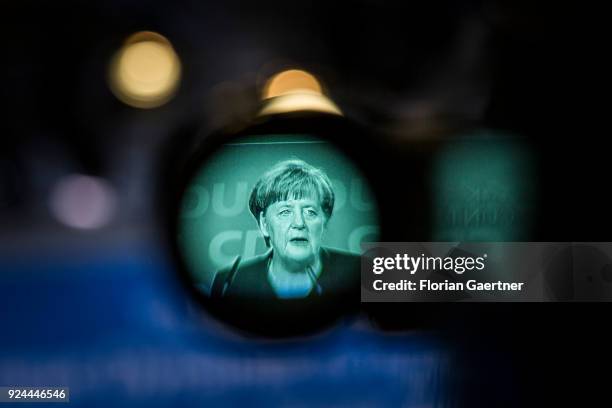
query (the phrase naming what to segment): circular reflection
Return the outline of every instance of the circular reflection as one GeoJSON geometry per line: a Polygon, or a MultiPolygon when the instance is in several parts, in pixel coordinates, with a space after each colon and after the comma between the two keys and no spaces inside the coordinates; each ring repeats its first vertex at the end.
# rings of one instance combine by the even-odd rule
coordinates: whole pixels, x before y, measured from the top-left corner
{"type": "Polygon", "coordinates": [[[377,206],[368,183],[353,163],[333,145],[319,138],[306,135],[284,136],[262,135],[240,138],[217,149],[195,170],[184,192],[178,217],[178,247],[193,285],[230,321],[251,328],[260,324],[274,330],[291,326],[298,328],[336,319],[352,307],[359,306],[361,242],[377,241],[379,227],[377,206]],[[344,206],[337,207],[337,191],[346,194],[344,206]]]}
{"type": "Polygon", "coordinates": [[[102,227],[109,222],[115,212],[116,202],[116,194],[111,185],[103,179],[82,175],[71,175],[60,180],[53,188],[50,199],[50,209],[57,220],[70,227],[81,229],[93,229],[102,227]]]}
{"type": "Polygon", "coordinates": [[[308,92],[316,94],[323,94],[321,86],[318,80],[311,74],[303,70],[291,69],[279,73],[273,76],[266,85],[263,97],[266,98],[276,97],[282,95],[299,92],[308,92]]]}
{"type": "Polygon", "coordinates": [[[165,37],[153,32],[139,32],[129,37],[124,45],[115,56],[111,64],[110,75],[111,90],[120,100],[129,105],[140,108],[153,108],[163,105],[171,99],[179,85],[181,66],[180,61],[171,44],[165,37]]]}
{"type": "Polygon", "coordinates": [[[320,112],[342,116],[342,112],[334,102],[324,94],[321,85],[314,75],[302,70],[290,69],[279,73],[275,75],[267,82],[262,95],[264,102],[262,109],[259,113],[260,116],[267,115],[271,115],[302,111],[320,112]]]}

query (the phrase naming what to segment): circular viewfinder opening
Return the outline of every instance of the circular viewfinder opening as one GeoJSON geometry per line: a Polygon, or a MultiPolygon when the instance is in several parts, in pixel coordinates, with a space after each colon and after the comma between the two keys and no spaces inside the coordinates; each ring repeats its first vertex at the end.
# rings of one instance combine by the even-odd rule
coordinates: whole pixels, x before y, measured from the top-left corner
{"type": "Polygon", "coordinates": [[[302,333],[327,326],[360,307],[360,293],[361,243],[377,241],[380,231],[378,206],[372,189],[362,170],[339,146],[313,134],[243,134],[207,150],[202,154],[190,173],[179,203],[175,232],[178,252],[190,285],[213,313],[222,320],[247,331],[274,335],[302,333]]]}

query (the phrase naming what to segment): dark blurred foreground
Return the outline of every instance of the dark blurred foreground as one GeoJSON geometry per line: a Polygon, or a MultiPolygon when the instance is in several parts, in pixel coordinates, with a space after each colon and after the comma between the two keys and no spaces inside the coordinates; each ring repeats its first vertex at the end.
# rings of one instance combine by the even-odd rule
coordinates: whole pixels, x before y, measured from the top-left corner
{"type": "MultiPolygon", "coordinates": [[[[584,117],[585,99],[574,92],[590,77],[572,68],[584,60],[572,33],[557,25],[555,11],[499,2],[439,2],[423,4],[360,1],[350,5],[272,2],[249,4],[190,1],[141,3],[112,1],[98,4],[77,2],[5,4],[2,21],[4,111],[0,150],[0,386],[65,385],[71,387],[71,403],[83,406],[153,406],[211,404],[292,406],[301,405],[501,406],[596,405],[608,365],[607,304],[381,305],[320,335],[281,342],[243,336],[206,316],[178,283],[158,210],[161,173],[173,161],[168,150],[221,127],[240,128],[252,119],[265,78],[283,68],[300,67],[316,74],[348,118],[373,131],[392,150],[406,158],[406,173],[392,175],[393,182],[411,178],[420,193],[429,191],[427,168],[438,149],[480,129],[513,136],[528,146],[534,157],[529,227],[510,239],[540,241],[609,241],[608,155],[599,131],[592,130],[595,113],[584,117]],[[126,37],[139,30],[156,30],[171,40],[183,64],[182,82],[175,98],[157,109],[143,110],[123,105],[107,88],[108,62],[126,37]],[[55,201],[66,190],[71,198],[66,206],[55,201]],[[76,175],[76,189],[62,189],[76,175]]],[[[430,222],[407,217],[398,220],[409,227],[397,240],[430,240],[434,234],[430,222]]],[[[398,202],[412,208],[427,201],[401,196],[398,202]]]]}

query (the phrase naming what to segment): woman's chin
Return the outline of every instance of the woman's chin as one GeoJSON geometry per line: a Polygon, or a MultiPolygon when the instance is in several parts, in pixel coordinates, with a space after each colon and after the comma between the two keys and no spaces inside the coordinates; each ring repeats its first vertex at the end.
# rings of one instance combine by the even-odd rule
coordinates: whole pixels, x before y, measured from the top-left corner
{"type": "Polygon", "coordinates": [[[315,257],[311,249],[309,248],[304,250],[292,250],[287,253],[287,259],[292,263],[303,265],[305,267],[309,265],[314,263],[315,257]]]}

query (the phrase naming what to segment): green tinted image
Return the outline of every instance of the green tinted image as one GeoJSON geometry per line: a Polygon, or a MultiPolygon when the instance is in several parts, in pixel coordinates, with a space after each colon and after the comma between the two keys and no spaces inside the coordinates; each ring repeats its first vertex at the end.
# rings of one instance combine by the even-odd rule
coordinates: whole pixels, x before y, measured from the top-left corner
{"type": "Polygon", "coordinates": [[[348,157],[332,145],[314,136],[298,135],[247,136],[228,143],[202,163],[184,194],[179,222],[178,241],[183,257],[196,285],[212,297],[269,297],[283,299],[314,297],[342,290],[359,282],[361,242],[378,240],[378,208],[365,179],[348,157]]]}
{"type": "Polygon", "coordinates": [[[434,228],[432,240],[437,241],[515,241],[528,240],[535,206],[536,180],[532,155],[529,149],[515,137],[483,130],[448,144],[440,151],[433,163],[432,181],[434,209],[434,228]]]}

